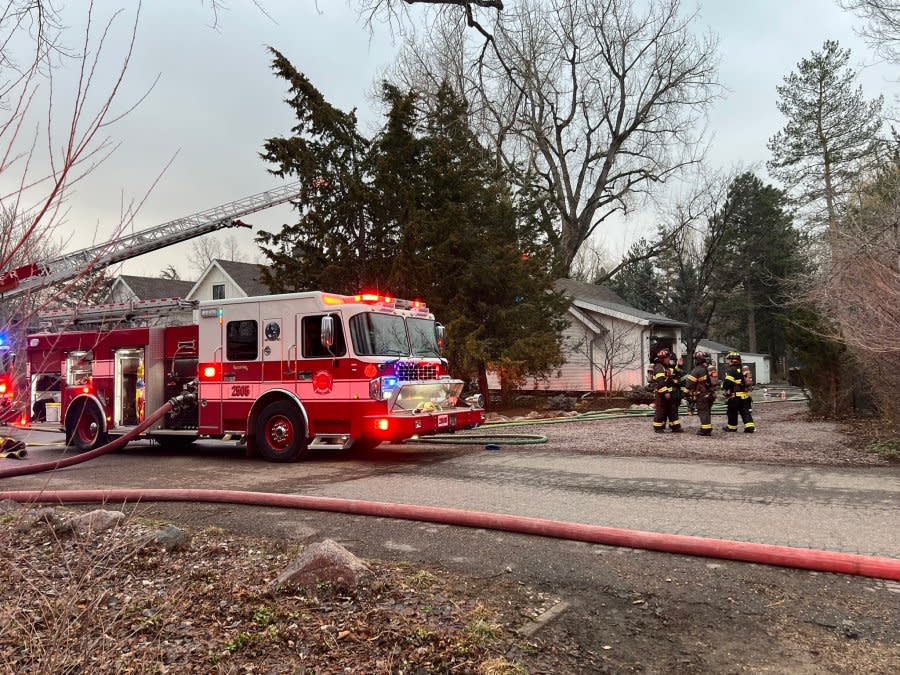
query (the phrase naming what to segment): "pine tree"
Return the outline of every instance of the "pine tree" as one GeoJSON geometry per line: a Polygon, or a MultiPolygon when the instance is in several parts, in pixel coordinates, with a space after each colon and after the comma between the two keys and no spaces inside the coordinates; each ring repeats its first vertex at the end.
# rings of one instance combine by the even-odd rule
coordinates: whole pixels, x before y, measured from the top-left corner
{"type": "Polygon", "coordinates": [[[356,292],[363,287],[377,284],[383,276],[386,262],[379,254],[384,247],[371,239],[369,207],[373,198],[366,181],[369,141],[358,132],[355,112],[344,112],[329,104],[318,89],[279,52],[272,48],[274,72],[289,83],[290,98],[286,102],[294,109],[297,120],[290,137],[267,139],[261,158],[278,166],[270,172],[281,177],[291,176],[300,180],[301,186],[296,204],[299,212],[299,221],[275,234],[262,232],[256,237],[261,249],[270,262],[270,269],[263,271],[263,281],[274,291],[324,289],[340,292],[356,292]]]}
{"type": "Polygon", "coordinates": [[[781,180],[800,206],[808,210],[812,223],[826,223],[829,232],[834,232],[844,201],[861,174],[871,168],[877,157],[881,145],[878,136],[882,123],[883,96],[867,102],[860,86],[856,85],[857,75],[848,65],[851,50],[841,49],[836,41],[826,41],[821,52],[813,52],[810,58],[801,60],[796,70],[786,77],[783,85],[778,86],[778,109],[787,119],[787,125],[769,140],[768,147],[773,157],[767,166],[774,176],[781,180]]]}

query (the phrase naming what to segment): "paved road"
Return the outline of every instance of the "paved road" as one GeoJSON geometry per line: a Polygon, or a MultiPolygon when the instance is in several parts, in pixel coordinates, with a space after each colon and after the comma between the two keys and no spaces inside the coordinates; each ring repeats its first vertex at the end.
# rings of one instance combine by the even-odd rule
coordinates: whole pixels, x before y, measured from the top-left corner
{"type": "MultiPolygon", "coordinates": [[[[403,445],[380,448],[373,453],[319,453],[307,462],[279,466],[246,457],[235,445],[209,441],[186,453],[170,454],[145,442],[131,445],[127,450],[57,472],[2,480],[2,489],[52,488],[183,487],[263,491],[416,504],[521,515],[617,527],[824,549],[900,558],[900,470],[896,467],[863,468],[799,467],[640,458],[601,457],[570,453],[558,445],[508,446],[493,452],[478,446],[403,445]]],[[[295,524],[301,534],[310,527],[308,515],[273,514],[276,519],[261,517],[257,524],[289,535],[295,524]]],[[[29,463],[58,458],[60,445],[30,448],[29,463]]],[[[42,444],[60,440],[59,435],[33,431],[27,440],[42,444]]],[[[406,526],[410,540],[393,543],[401,547],[417,547],[414,534],[423,528],[406,526]]],[[[224,511],[216,506],[209,515],[224,511]]]]}

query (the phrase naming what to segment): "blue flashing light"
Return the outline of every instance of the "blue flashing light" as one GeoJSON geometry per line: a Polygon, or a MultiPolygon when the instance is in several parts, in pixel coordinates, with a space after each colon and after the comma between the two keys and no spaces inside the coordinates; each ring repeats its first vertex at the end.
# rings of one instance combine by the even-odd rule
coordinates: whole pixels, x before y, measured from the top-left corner
{"type": "Polygon", "coordinates": [[[383,389],[385,392],[390,391],[398,387],[399,382],[399,378],[395,376],[385,376],[383,379],[383,389]]]}

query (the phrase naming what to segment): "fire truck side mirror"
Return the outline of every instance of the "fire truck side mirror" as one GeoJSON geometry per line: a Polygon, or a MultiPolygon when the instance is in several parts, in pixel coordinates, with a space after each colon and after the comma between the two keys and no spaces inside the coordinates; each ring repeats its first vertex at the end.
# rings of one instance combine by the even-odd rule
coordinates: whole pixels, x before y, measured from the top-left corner
{"type": "Polygon", "coordinates": [[[435,323],[435,335],[438,348],[439,352],[443,353],[445,346],[445,327],[439,323],[435,323]]]}
{"type": "Polygon", "coordinates": [[[324,347],[330,351],[330,350],[334,343],[334,320],[332,316],[323,316],[321,322],[321,342],[324,347]]]}

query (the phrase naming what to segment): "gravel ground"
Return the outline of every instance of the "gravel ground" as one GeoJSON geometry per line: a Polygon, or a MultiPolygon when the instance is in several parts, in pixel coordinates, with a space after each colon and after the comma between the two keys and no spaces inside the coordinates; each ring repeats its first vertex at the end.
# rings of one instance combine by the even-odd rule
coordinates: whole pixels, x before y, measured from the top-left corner
{"type": "Polygon", "coordinates": [[[607,423],[548,420],[529,420],[524,417],[491,416],[496,420],[510,420],[504,424],[491,424],[486,428],[511,433],[530,433],[547,435],[551,441],[583,453],[616,456],[695,458],[733,462],[752,462],[785,465],[873,466],[895,464],[897,459],[869,450],[865,426],[851,427],[834,422],[810,419],[805,401],[754,402],[753,412],[756,429],[754,434],[724,432],[725,415],[713,415],[713,437],[701,437],[696,435],[700,420],[695,416],[682,416],[683,434],[653,434],[651,416],[620,419],[607,423]]]}

